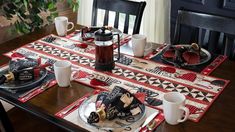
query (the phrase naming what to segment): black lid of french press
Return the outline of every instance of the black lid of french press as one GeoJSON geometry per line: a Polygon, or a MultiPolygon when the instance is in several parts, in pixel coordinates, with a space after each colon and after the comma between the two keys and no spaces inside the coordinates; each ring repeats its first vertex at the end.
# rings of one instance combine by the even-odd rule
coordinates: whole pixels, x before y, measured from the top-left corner
{"type": "Polygon", "coordinates": [[[98,41],[108,41],[113,39],[113,35],[111,31],[106,29],[107,28],[103,27],[101,29],[95,32],[95,40],[98,41]]]}

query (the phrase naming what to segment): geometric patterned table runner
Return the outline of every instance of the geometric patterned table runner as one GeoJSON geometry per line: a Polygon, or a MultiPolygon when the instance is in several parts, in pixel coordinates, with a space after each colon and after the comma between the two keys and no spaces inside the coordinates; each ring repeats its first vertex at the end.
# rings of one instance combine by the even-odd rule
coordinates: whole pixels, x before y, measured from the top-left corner
{"type": "MultiPolygon", "coordinates": [[[[192,70],[196,72],[200,72],[201,74],[208,75],[211,73],[220,65],[227,59],[227,56],[221,55],[212,54],[212,56],[210,60],[206,63],[202,65],[196,67],[198,67],[197,71],[196,69],[190,69],[188,70],[192,70]]],[[[150,60],[156,61],[160,63],[167,64],[167,63],[161,61],[163,60],[159,59],[159,55],[160,56],[162,51],[170,45],[171,44],[156,44],[158,45],[155,50],[154,50],[150,52],[144,56],[145,59],[150,60]]],[[[80,31],[76,31],[66,36],[66,38],[68,38],[75,41],[81,41],[81,38],[80,31]]],[[[131,38],[131,36],[129,36],[126,34],[122,34],[124,38],[131,38]]]]}
{"type": "Polygon", "coordinates": [[[17,52],[33,58],[41,58],[44,62],[48,61],[52,63],[58,60],[66,59],[71,61],[75,69],[74,76],[78,82],[97,88],[112,90],[117,85],[126,89],[133,93],[141,92],[145,92],[147,95],[145,102],[148,106],[155,108],[162,109],[162,103],[161,99],[163,94],[170,91],[177,91],[185,95],[187,99],[186,103],[188,108],[190,109],[190,114],[189,118],[193,121],[197,122],[205,113],[229,82],[228,80],[212,77],[186,70],[180,69],[167,65],[147,60],[126,55],[121,55],[121,61],[117,62],[114,69],[110,72],[101,72],[94,69],[95,55],[94,57],[95,49],[93,45],[89,45],[85,50],[75,46],[80,42],[52,35],[51,36],[56,39],[52,41],[44,41],[48,36],[24,46],[11,52],[4,54],[9,57],[12,53],[17,52]]]}

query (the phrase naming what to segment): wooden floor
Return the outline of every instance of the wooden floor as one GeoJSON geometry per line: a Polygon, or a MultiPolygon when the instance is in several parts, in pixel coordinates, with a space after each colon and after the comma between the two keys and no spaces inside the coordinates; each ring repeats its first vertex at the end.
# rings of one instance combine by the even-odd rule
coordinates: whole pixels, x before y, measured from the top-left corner
{"type": "MultiPolygon", "coordinates": [[[[17,108],[13,108],[7,112],[10,119],[13,125],[15,132],[64,132],[64,130],[60,128],[59,128],[52,124],[39,118],[32,115],[17,108]]],[[[1,128],[0,130],[1,132],[1,128]]]]}

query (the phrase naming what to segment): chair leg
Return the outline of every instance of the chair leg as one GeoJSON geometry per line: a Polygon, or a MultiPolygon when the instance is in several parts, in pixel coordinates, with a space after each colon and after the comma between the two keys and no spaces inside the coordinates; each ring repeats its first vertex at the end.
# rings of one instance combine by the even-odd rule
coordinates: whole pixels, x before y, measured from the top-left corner
{"type": "Polygon", "coordinates": [[[8,117],[8,116],[1,102],[0,103],[0,120],[2,124],[5,131],[6,132],[14,132],[14,130],[9,118],[8,117]]]}
{"type": "Polygon", "coordinates": [[[233,49],[234,40],[228,37],[226,37],[225,47],[224,54],[224,55],[229,56],[231,55],[232,47],[233,49]]]}

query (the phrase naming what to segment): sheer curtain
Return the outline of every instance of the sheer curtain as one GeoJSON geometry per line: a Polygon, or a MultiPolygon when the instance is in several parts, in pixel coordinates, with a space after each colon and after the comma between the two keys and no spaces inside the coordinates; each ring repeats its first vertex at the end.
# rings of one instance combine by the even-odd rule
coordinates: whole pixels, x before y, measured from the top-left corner
{"type": "Polygon", "coordinates": [[[78,11],[77,22],[79,24],[89,26],[91,25],[91,21],[92,9],[93,0],[80,0],[80,3],[78,11]]]}
{"type": "MultiPolygon", "coordinates": [[[[145,0],[147,3],[144,13],[142,21],[141,29],[140,34],[144,34],[148,37],[148,41],[160,43],[170,43],[170,12],[171,0],[145,0]]],[[[78,19],[77,23],[80,24],[89,26],[91,23],[92,6],[93,0],[80,0],[80,6],[78,12],[78,19]]],[[[139,0],[133,0],[136,1],[141,1],[139,0]]]]}
{"type": "Polygon", "coordinates": [[[146,35],[148,37],[148,41],[154,41],[152,42],[162,43],[167,42],[165,43],[170,43],[170,12],[171,0],[146,0],[147,3],[146,6],[142,21],[142,33],[146,35]]]}

